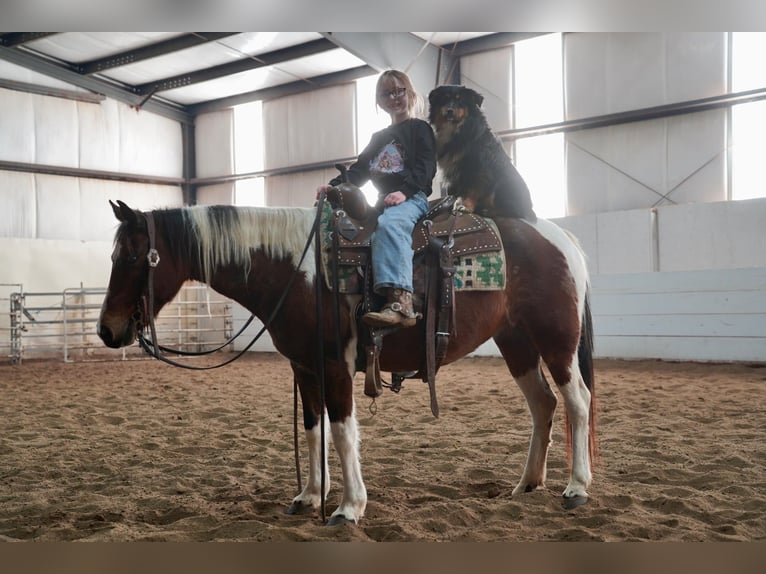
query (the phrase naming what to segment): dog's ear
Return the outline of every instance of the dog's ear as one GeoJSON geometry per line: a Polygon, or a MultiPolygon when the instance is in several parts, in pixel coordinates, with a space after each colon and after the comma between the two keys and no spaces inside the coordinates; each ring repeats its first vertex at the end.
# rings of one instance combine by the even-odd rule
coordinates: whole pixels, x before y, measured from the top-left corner
{"type": "Polygon", "coordinates": [[[470,88],[463,87],[464,92],[468,97],[469,99],[477,108],[480,107],[484,99],[483,95],[476,91],[470,88]]]}

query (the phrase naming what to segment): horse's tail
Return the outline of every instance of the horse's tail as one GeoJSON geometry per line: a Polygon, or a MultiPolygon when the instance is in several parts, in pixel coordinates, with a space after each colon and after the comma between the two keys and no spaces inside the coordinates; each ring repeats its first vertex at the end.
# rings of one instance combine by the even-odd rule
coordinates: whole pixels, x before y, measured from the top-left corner
{"type": "Polygon", "coordinates": [[[590,392],[589,427],[589,457],[592,465],[598,455],[598,448],[596,436],[596,400],[593,355],[594,346],[593,339],[593,326],[590,302],[590,287],[588,283],[585,293],[584,306],[581,321],[581,329],[577,355],[579,369],[585,385],[590,392]]]}
{"type": "MultiPolygon", "coordinates": [[[[578,367],[584,383],[590,394],[588,446],[591,468],[598,455],[598,450],[596,438],[596,411],[595,384],[593,358],[593,332],[592,317],[590,305],[590,285],[587,283],[584,295],[584,306],[581,318],[580,331],[580,339],[578,344],[577,355],[578,367]]],[[[572,440],[572,429],[565,411],[564,420],[568,463],[571,468],[572,440]]]]}

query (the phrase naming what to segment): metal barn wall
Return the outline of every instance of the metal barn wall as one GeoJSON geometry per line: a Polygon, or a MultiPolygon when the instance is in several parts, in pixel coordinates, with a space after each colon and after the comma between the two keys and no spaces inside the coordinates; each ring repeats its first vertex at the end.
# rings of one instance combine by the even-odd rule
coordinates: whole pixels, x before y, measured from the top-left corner
{"type": "MultiPolygon", "coordinates": [[[[54,291],[79,286],[102,287],[108,279],[113,236],[117,224],[107,200],[121,199],[138,208],[181,205],[182,199],[181,186],[139,183],[62,175],[0,169],[0,261],[0,283],[22,284],[25,291],[54,291]]],[[[182,142],[180,124],[108,99],[95,103],[0,89],[0,161],[77,170],[94,170],[162,178],[181,178],[182,142]]],[[[78,91],[73,87],[2,61],[0,65],[0,78],[78,91]]]]}

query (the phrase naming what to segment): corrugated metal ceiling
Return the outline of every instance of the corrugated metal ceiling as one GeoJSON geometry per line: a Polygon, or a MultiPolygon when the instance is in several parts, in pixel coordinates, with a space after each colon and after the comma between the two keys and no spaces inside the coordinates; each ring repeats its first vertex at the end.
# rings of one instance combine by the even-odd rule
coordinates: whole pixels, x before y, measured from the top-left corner
{"type": "MultiPolygon", "coordinates": [[[[296,32],[179,33],[175,32],[84,32],[32,33],[0,33],[0,59],[88,91],[98,93],[183,120],[192,117],[197,113],[244,102],[278,96],[342,82],[377,73],[379,69],[334,40],[332,33],[296,32]]],[[[511,33],[417,32],[413,33],[390,33],[391,36],[406,34],[418,41],[414,43],[459,55],[506,45],[525,35],[511,33]]],[[[374,40],[385,36],[379,33],[370,33],[374,40]]]]}

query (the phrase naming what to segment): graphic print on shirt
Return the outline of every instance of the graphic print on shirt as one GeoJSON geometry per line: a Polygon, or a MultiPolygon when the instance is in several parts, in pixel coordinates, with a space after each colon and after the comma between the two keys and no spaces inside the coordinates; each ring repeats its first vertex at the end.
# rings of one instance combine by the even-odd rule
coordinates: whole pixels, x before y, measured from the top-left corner
{"type": "Polygon", "coordinates": [[[383,174],[398,173],[404,170],[404,160],[402,151],[393,139],[391,142],[385,145],[375,158],[370,161],[370,173],[376,172],[383,174]]]}

